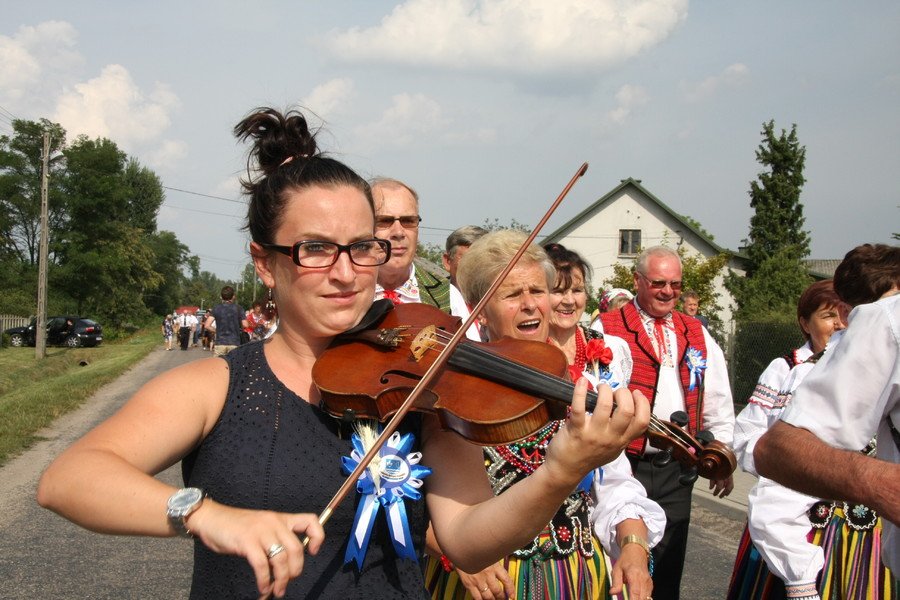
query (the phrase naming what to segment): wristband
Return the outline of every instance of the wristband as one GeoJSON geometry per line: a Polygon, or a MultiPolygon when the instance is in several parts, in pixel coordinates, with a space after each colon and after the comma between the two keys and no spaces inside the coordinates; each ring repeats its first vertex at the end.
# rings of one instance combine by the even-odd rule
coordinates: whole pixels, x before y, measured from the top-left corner
{"type": "Polygon", "coordinates": [[[455,569],[452,563],[446,555],[442,554],[440,557],[440,563],[443,570],[448,573],[452,572],[455,569]]]}
{"type": "Polygon", "coordinates": [[[647,554],[648,558],[648,570],[650,575],[652,576],[654,571],[654,559],[647,541],[638,535],[634,534],[631,534],[624,537],[619,544],[620,549],[631,543],[639,545],[647,554]]]}
{"type": "Polygon", "coordinates": [[[635,534],[631,534],[624,537],[619,544],[620,549],[626,545],[632,543],[637,544],[644,549],[644,550],[649,556],[651,553],[649,546],[646,540],[639,536],[635,534]]]}

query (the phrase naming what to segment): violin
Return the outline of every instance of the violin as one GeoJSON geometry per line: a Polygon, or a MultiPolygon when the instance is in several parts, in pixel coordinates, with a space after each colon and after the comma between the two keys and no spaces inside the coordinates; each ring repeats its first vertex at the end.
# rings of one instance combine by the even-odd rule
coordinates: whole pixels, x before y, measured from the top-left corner
{"type": "MultiPolygon", "coordinates": [[[[475,444],[490,446],[512,443],[535,433],[552,420],[564,419],[575,387],[568,377],[568,361],[560,348],[541,342],[505,338],[496,342],[461,341],[452,351],[444,367],[417,397],[411,409],[435,414],[444,429],[451,430],[475,444]]],[[[461,320],[426,304],[402,304],[394,307],[389,300],[377,301],[359,326],[336,338],[317,360],[312,371],[313,381],[319,389],[324,410],[347,421],[361,418],[385,421],[396,413],[461,325],[461,320]]],[[[673,458],[690,469],[687,483],[699,476],[711,479],[724,479],[733,472],[737,464],[728,446],[712,440],[701,442],[677,424],[651,416],[648,434],[652,445],[662,450],[660,461],[673,458]]],[[[598,394],[592,391],[587,395],[587,411],[595,410],[598,394]]]]}

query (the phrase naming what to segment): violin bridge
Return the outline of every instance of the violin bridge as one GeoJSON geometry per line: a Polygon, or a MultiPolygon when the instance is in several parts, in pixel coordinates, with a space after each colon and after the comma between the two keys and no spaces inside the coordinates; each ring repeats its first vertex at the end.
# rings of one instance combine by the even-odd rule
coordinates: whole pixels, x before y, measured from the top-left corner
{"type": "Polygon", "coordinates": [[[415,337],[411,343],[410,348],[414,358],[417,362],[420,361],[427,351],[432,349],[436,349],[440,350],[436,334],[436,327],[433,325],[428,325],[421,330],[415,337]]]}

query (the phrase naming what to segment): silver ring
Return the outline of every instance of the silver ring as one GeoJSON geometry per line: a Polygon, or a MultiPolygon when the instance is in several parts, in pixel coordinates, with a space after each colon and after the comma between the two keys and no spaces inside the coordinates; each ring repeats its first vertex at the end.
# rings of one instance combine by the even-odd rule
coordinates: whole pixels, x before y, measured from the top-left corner
{"type": "Polygon", "coordinates": [[[272,544],[268,549],[266,556],[271,559],[285,550],[284,546],[280,544],[272,544]]]}

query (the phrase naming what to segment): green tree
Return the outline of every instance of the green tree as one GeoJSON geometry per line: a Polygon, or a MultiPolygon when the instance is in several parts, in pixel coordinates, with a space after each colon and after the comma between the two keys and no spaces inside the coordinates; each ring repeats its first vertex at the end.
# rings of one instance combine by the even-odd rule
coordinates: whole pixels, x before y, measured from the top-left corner
{"type": "Polygon", "coordinates": [[[146,293],[156,290],[162,283],[162,275],[153,269],[155,256],[147,241],[146,231],[136,226],[132,218],[135,197],[125,178],[126,155],[109,139],[90,140],[83,135],[64,151],[67,164],[64,186],[69,219],[67,231],[63,232],[63,245],[61,249],[65,262],[61,265],[56,281],[74,301],[78,312],[91,312],[115,327],[127,323],[141,322],[150,315],[143,302],[146,293]]]}
{"type": "Polygon", "coordinates": [[[758,174],[758,180],[750,183],[751,208],[755,209],[750,224],[749,243],[746,250],[751,266],[750,274],[768,258],[787,249],[788,255],[793,254],[798,260],[808,256],[810,237],[803,227],[805,221],[800,196],[805,180],[803,173],[805,161],[805,147],[800,145],[797,135],[797,128],[794,124],[789,134],[784,130],[776,137],[774,130],[774,120],[764,124],[762,133],[763,139],[756,152],[757,161],[766,168],[758,174]]]}
{"type": "Polygon", "coordinates": [[[144,303],[155,315],[163,315],[169,313],[176,307],[182,303],[183,292],[187,279],[184,275],[184,271],[188,264],[189,254],[189,248],[178,240],[174,233],[167,231],[163,231],[145,236],[144,241],[153,252],[152,270],[161,276],[160,285],[154,290],[144,290],[144,303]]]}
{"type": "Polygon", "coordinates": [[[802,291],[813,281],[806,268],[796,257],[791,248],[787,248],[766,259],[759,265],[753,277],[729,276],[725,283],[736,299],[740,299],[735,317],[740,321],[754,320],[758,321],[795,322],[797,302],[802,291]]]}
{"type": "Polygon", "coordinates": [[[157,225],[156,218],[165,196],[161,180],[153,171],[140,165],[137,160],[132,158],[128,160],[123,174],[123,178],[126,189],[126,212],[132,225],[148,233],[155,233],[157,225]]]}
{"type": "Polygon", "coordinates": [[[51,230],[58,228],[65,219],[64,209],[60,193],[61,177],[64,161],[57,154],[65,145],[65,130],[59,125],[45,119],[30,121],[16,119],[12,121],[13,136],[0,136],[0,259],[9,258],[31,265],[37,265],[40,225],[43,135],[46,131],[51,135],[49,171],[50,176],[48,196],[49,220],[51,230]]]}
{"type": "Polygon", "coordinates": [[[756,319],[765,314],[793,314],[799,295],[811,279],[801,261],[809,254],[810,235],[802,229],[804,224],[803,207],[800,198],[804,180],[805,147],[798,142],[796,124],[789,133],[782,129],[780,135],[775,134],[774,120],[764,124],[761,134],[763,139],[756,152],[757,161],[765,168],[750,185],[751,207],[755,210],[750,223],[750,231],[745,250],[748,259],[745,278],[732,272],[726,280],[726,287],[731,291],[738,307],[735,315],[739,320],[756,319]]]}

